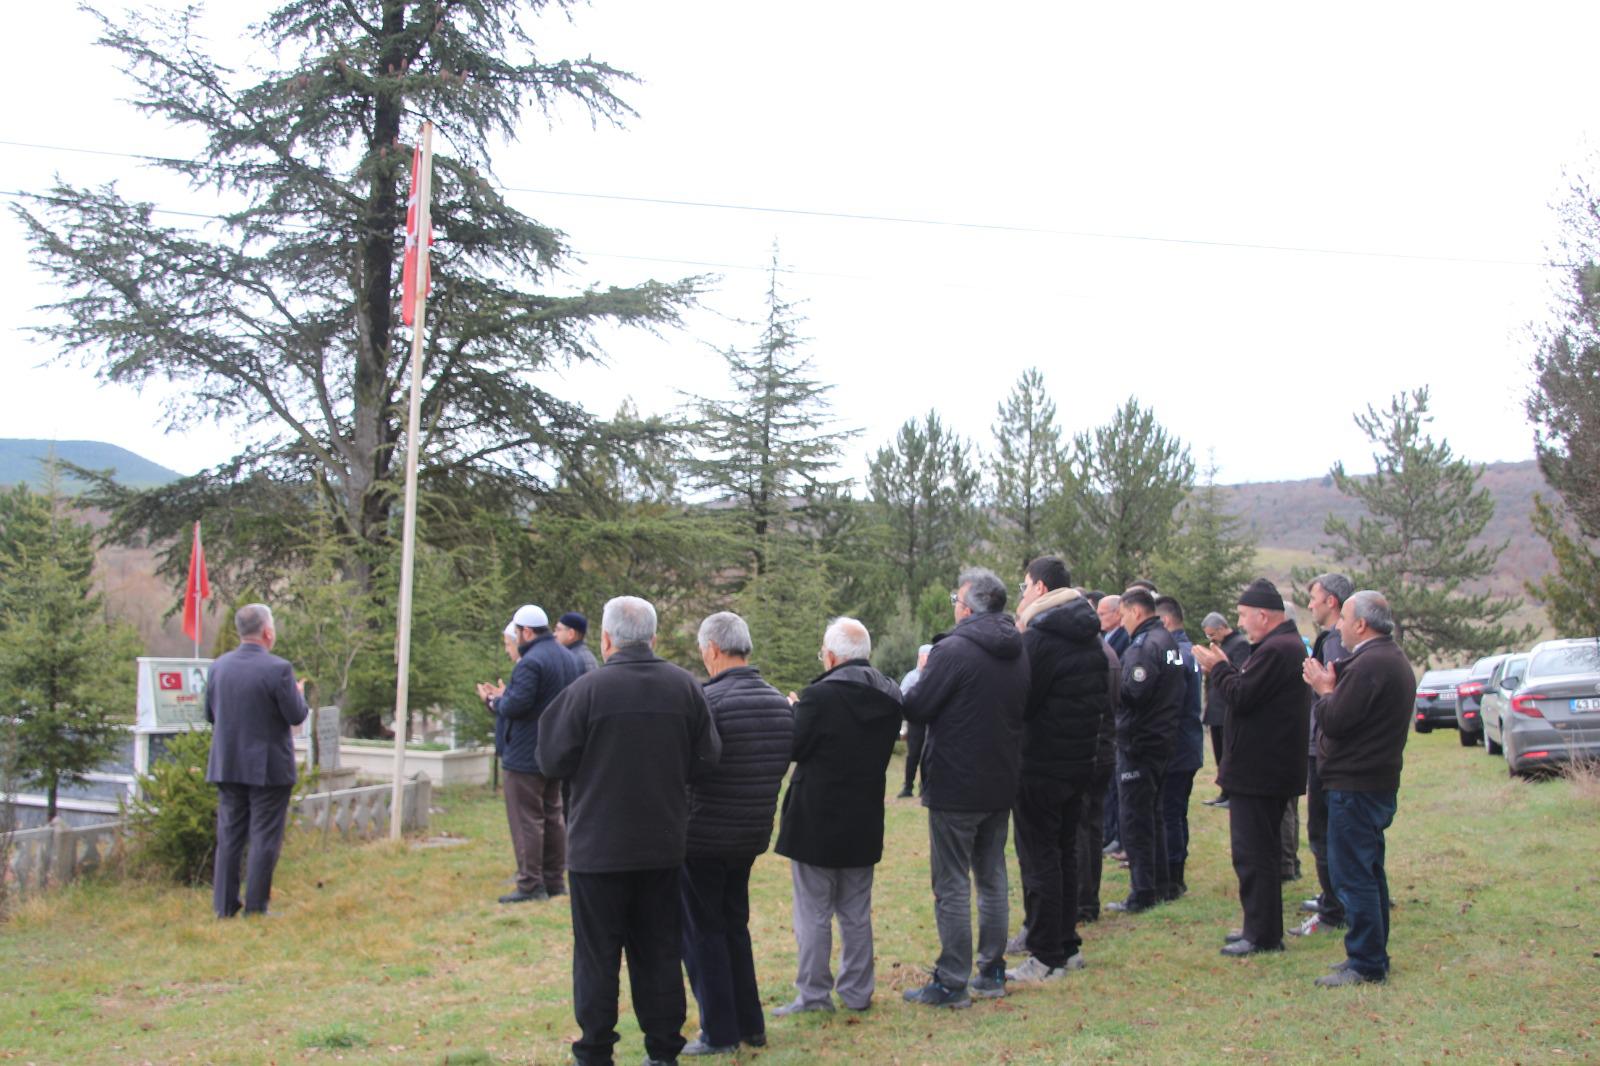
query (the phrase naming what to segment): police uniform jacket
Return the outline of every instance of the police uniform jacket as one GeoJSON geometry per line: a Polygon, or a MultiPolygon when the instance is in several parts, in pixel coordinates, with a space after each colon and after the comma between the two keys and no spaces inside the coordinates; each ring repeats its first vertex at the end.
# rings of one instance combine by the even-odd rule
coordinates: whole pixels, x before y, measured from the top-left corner
{"type": "Polygon", "coordinates": [[[1185,682],[1181,656],[1174,638],[1163,626],[1159,617],[1153,615],[1135,628],[1125,652],[1120,653],[1121,669],[1120,696],[1116,722],[1117,743],[1120,757],[1132,766],[1164,772],[1172,752],[1185,690],[1185,682]]]}

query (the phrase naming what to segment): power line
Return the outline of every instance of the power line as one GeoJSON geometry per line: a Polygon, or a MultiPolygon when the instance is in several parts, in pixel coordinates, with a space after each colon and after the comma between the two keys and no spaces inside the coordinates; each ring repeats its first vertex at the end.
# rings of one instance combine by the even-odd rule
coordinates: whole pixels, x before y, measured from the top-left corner
{"type": "MultiPolygon", "coordinates": [[[[1395,252],[1305,245],[1279,244],[1084,230],[826,210],[549,189],[503,185],[502,192],[748,213],[757,213],[898,225],[905,225],[1141,243],[1307,255],[1475,265],[1530,267],[1541,268],[1551,265],[1543,262],[1468,256],[1395,252]]],[[[164,156],[0,139],[0,146],[133,159],[166,164],[196,165],[193,160],[164,156]]]]}

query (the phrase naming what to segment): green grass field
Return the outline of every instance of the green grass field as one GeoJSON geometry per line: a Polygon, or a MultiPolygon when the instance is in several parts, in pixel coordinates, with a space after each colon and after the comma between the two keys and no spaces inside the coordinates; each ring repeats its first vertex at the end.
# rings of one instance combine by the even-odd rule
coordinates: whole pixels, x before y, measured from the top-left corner
{"type": "MultiPolygon", "coordinates": [[[[1276,956],[1234,962],[1216,954],[1225,930],[1239,921],[1223,813],[1200,805],[1212,792],[1209,767],[1196,781],[1187,898],[1142,917],[1110,917],[1084,930],[1088,968],[1052,985],[1015,988],[1006,998],[954,1013],[904,1005],[899,991],[918,983],[937,950],[927,878],[925,812],[911,800],[890,800],[889,841],[874,896],[879,990],[873,1011],[772,1020],[767,1049],[742,1051],[736,1061],[897,1063],[1252,1062],[1552,1063],[1600,1060],[1600,790],[1564,780],[1509,782],[1503,764],[1441,732],[1411,738],[1399,814],[1389,837],[1394,969],[1389,985],[1320,991],[1311,981],[1342,955],[1337,939],[1324,934],[1276,956]]],[[[485,790],[440,792],[432,833],[458,840],[457,846],[319,845],[311,835],[291,837],[276,882],[277,920],[218,922],[209,917],[209,891],[113,880],[78,886],[20,907],[0,932],[0,1061],[46,1063],[239,1062],[562,1063],[575,1032],[570,1003],[570,922],[562,902],[506,908],[495,903],[512,869],[500,800],[485,790]]],[[[769,853],[755,866],[752,927],[764,1002],[775,1006],[793,996],[787,864],[769,853]]],[[[639,1062],[643,1049],[625,998],[619,1063],[639,1062]]],[[[1315,890],[1311,876],[1284,888],[1289,907],[1315,890]]],[[[1126,892],[1126,873],[1107,872],[1106,900],[1126,892]]],[[[1013,869],[1013,925],[1021,918],[1013,869]]]]}

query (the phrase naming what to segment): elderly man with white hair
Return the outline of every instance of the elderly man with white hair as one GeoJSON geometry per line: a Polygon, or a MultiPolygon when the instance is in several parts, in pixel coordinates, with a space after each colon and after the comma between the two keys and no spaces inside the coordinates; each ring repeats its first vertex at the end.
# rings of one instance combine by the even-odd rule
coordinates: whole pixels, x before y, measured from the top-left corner
{"type": "Polygon", "coordinates": [[[574,1010],[582,1034],[572,1047],[578,1063],[611,1063],[616,1042],[620,962],[626,950],[634,1012],[644,1036],[648,1062],[674,1062],[686,1044],[681,1032],[687,1011],[682,976],[681,870],[686,856],[690,782],[706,776],[718,763],[721,743],[700,684],[686,671],[654,655],[657,619],[651,603],[626,595],[606,602],[602,618],[601,651],[607,665],[576,678],[545,711],[539,723],[538,757],[545,777],[571,780],[568,863],[574,945],[574,1010]]]}
{"type": "Polygon", "coordinates": [[[875,988],[871,903],[874,869],[883,852],[886,774],[900,726],[902,695],[897,685],[870,665],[871,640],[865,625],[852,618],[837,618],[827,627],[819,657],[825,672],[802,691],[794,703],[793,774],[784,800],[775,852],[790,859],[794,893],[793,918],[798,950],[797,998],[772,1012],[779,1017],[798,1012],[834,1010],[834,991],[848,1010],[867,1010],[875,988]],[[840,928],[841,952],[837,982],[830,971],[834,916],[840,928]]]}

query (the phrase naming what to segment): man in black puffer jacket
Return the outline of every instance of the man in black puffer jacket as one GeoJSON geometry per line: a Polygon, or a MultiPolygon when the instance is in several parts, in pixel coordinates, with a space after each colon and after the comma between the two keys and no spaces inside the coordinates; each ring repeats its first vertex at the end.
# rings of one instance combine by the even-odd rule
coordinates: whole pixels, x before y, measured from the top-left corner
{"type": "Polygon", "coordinates": [[[1082,804],[1094,782],[1099,728],[1112,696],[1096,610],[1069,585],[1069,572],[1059,557],[1045,556],[1030,562],[1018,615],[1030,671],[1030,688],[1025,708],[1020,783],[1015,812],[1025,894],[1031,905],[1026,943],[1030,958],[1006,974],[1011,981],[1050,981],[1084,965],[1076,929],[1078,906],[1077,838],[1082,804]]]}
{"type": "Polygon", "coordinates": [[[797,943],[797,999],[774,1010],[775,1017],[810,1011],[832,1011],[834,990],[848,1010],[867,1010],[875,988],[871,902],[874,868],[882,856],[884,834],[885,776],[898,734],[901,715],[901,692],[894,682],[870,666],[871,640],[865,626],[851,618],[837,618],[827,628],[820,654],[825,670],[796,700],[793,750],[794,772],[783,802],[776,852],[791,859],[794,931],[797,943]],[[832,923],[837,915],[841,946],[837,983],[831,974],[832,923]]]}
{"type": "Polygon", "coordinates": [[[905,717],[928,724],[921,803],[929,810],[930,862],[941,950],[929,985],[905,992],[906,1001],[951,1009],[970,1006],[972,994],[992,998],[1004,995],[1008,908],[1005,848],[1009,817],[1019,781],[1022,720],[1030,679],[1022,638],[1004,611],[1006,586],[988,569],[963,571],[952,599],[956,628],[936,643],[918,683],[906,700],[905,717]],[[973,880],[977,883],[979,924],[976,978],[972,976],[973,948],[970,903],[973,880]]]}
{"type": "Polygon", "coordinates": [[[704,619],[698,633],[699,652],[710,677],[703,689],[723,748],[716,770],[690,784],[686,857],[682,872],[684,963],[701,1015],[700,1033],[681,1054],[731,1053],[741,1043],[765,1046],[765,1028],[749,931],[749,876],[755,859],[768,848],[779,789],[790,759],[794,716],[787,698],[767,682],[748,661],[753,646],[748,626],[736,613],[718,612],[704,619]]]}

